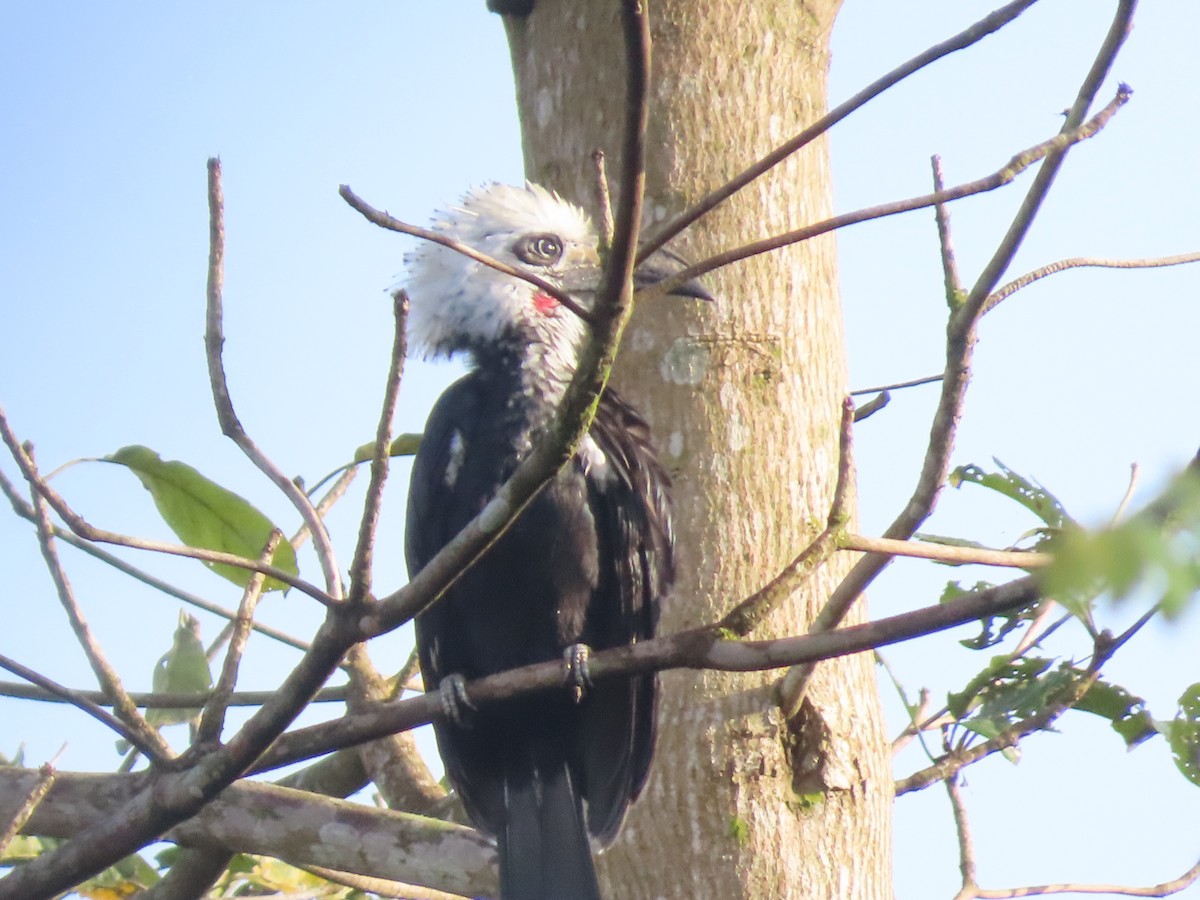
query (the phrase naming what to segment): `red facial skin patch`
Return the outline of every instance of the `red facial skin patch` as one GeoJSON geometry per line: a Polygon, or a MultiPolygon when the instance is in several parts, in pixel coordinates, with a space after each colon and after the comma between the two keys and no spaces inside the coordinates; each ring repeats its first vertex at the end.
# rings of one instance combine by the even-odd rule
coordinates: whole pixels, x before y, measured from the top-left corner
{"type": "Polygon", "coordinates": [[[554,313],[560,305],[557,299],[544,292],[540,291],[534,295],[534,305],[537,310],[544,315],[549,315],[554,313]]]}

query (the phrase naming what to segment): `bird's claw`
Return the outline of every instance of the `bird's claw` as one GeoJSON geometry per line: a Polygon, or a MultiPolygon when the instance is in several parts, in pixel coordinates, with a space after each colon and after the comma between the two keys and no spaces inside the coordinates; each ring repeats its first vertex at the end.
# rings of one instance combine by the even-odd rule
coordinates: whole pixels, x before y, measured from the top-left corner
{"type": "Polygon", "coordinates": [[[476,709],[467,697],[465,680],[460,674],[452,673],[442,678],[438,686],[438,690],[442,711],[446,719],[459,727],[466,727],[468,723],[467,712],[476,709]]]}
{"type": "Polygon", "coordinates": [[[569,646],[564,650],[563,655],[567,668],[566,683],[576,704],[581,702],[586,693],[592,686],[588,663],[591,651],[589,645],[582,643],[576,643],[569,646]]]}

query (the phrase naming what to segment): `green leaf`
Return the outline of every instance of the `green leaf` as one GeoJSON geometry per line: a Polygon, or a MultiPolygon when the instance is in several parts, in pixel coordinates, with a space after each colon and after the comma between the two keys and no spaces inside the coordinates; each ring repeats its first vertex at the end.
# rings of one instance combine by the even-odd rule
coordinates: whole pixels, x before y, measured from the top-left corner
{"type": "MultiPolygon", "coordinates": [[[[389,447],[388,456],[393,457],[410,456],[415,455],[423,437],[422,433],[402,433],[394,438],[389,447]]],[[[354,453],[354,462],[358,463],[368,461],[373,458],[374,450],[374,442],[360,446],[354,453]]]]}
{"type": "MultiPolygon", "coordinates": [[[[980,620],[982,624],[981,633],[976,637],[962,640],[958,643],[969,649],[978,650],[987,649],[999,643],[1023,622],[1035,619],[1043,606],[1040,602],[1018,610],[1001,614],[988,616],[980,620]]],[[[978,580],[973,587],[965,588],[959,581],[952,581],[947,583],[938,601],[943,605],[964,596],[994,587],[992,583],[978,580]]]]}
{"type": "MultiPolygon", "coordinates": [[[[204,693],[212,687],[212,679],[204,646],[200,639],[200,622],[194,617],[181,610],[178,624],[170,650],[159,659],[153,672],[152,683],[154,693],[204,693]]],[[[198,708],[154,708],[147,710],[146,718],[149,723],[156,727],[193,721],[200,713],[198,708]]]]}
{"type": "MultiPolygon", "coordinates": [[[[228,552],[252,560],[257,559],[275,527],[267,517],[247,501],[206,478],[193,468],[179,461],[163,461],[156,452],[133,444],[103,459],[125,466],[136,475],[152,496],[159,513],[182,542],[191,547],[228,552]]],[[[273,565],[293,575],[298,575],[295,550],[286,539],[281,541],[272,561],[273,565]]],[[[210,564],[211,569],[241,587],[246,585],[252,574],[249,570],[218,564],[210,564]]],[[[287,585],[275,579],[267,578],[264,590],[287,590],[287,585]]]]}
{"type": "Polygon", "coordinates": [[[1183,775],[1195,785],[1200,786],[1200,684],[1193,684],[1183,692],[1179,700],[1179,710],[1175,719],[1165,722],[1154,722],[1156,729],[1166,737],[1177,766],[1183,775]]]}
{"type": "Polygon", "coordinates": [[[34,836],[16,835],[8,843],[0,854],[0,865],[7,865],[20,861],[26,861],[39,857],[46,849],[42,839],[34,836]]]}
{"type": "Polygon", "coordinates": [[[1079,671],[1065,664],[1051,671],[1053,660],[1037,657],[1023,657],[1015,660],[1006,655],[996,657],[960,691],[948,695],[948,707],[952,714],[965,725],[982,733],[986,730],[993,736],[1013,724],[1043,709],[1051,697],[1081,675],[1079,671]],[[973,713],[970,720],[965,719],[969,713],[973,713]]]}
{"type": "Polygon", "coordinates": [[[1105,718],[1130,749],[1153,736],[1156,729],[1143,698],[1135,696],[1122,686],[1098,680],[1074,708],[1105,718]]]}
{"type": "Polygon", "coordinates": [[[1051,529],[1059,529],[1074,522],[1056,497],[1039,484],[1014,472],[997,459],[992,459],[1001,471],[992,474],[973,464],[958,467],[949,476],[950,485],[958,489],[964,484],[975,484],[985,487],[1013,500],[1032,512],[1051,529]]]}

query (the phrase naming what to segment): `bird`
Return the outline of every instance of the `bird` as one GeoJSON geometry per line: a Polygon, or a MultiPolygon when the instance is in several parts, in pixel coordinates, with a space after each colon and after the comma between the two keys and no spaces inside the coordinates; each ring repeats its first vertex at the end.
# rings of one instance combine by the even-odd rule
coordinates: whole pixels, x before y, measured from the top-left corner
{"type": "MultiPolygon", "coordinates": [[[[591,427],[576,452],[486,553],[415,619],[417,650],[427,690],[441,692],[448,715],[433,726],[447,777],[474,825],[496,839],[502,900],[601,900],[591,851],[611,844],[647,779],[656,740],[657,678],[643,675],[588,681],[587,653],[651,639],[675,575],[668,474],[655,451],[649,427],[638,411],[610,387],[601,394],[591,427]],[[565,657],[573,680],[560,691],[537,693],[477,711],[462,703],[463,681],[565,657]]],[[[414,460],[407,508],[405,550],[410,577],[420,571],[487,504],[532,448],[564,395],[589,329],[584,319],[542,289],[436,243],[424,242],[406,257],[411,352],[429,359],[465,356],[469,372],[442,393],[431,411],[414,460]]],[[[584,211],[537,184],[516,186],[494,183],[470,190],[458,204],[434,215],[431,229],[563,290],[586,312],[594,303],[601,274],[597,232],[584,211]]],[[[635,271],[635,286],[655,284],[684,268],[679,257],[661,250],[635,271]]],[[[671,290],[674,295],[712,300],[708,291],[694,279],[671,290]]]]}

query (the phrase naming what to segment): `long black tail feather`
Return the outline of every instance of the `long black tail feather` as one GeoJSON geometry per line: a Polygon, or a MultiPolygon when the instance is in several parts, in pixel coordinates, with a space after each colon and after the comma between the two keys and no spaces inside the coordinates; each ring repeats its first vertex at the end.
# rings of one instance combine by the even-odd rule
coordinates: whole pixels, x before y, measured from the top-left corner
{"type": "Polygon", "coordinates": [[[498,839],[502,900],[601,900],[580,798],[565,762],[546,769],[510,775],[506,780],[505,797],[506,817],[498,839]]]}

